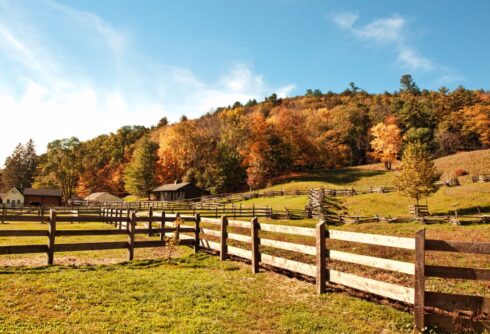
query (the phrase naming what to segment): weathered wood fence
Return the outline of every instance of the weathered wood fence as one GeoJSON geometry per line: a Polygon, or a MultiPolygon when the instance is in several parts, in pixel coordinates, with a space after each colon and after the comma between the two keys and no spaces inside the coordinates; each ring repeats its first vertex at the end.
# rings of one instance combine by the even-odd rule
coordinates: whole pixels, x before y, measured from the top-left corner
{"type": "Polygon", "coordinates": [[[317,292],[325,293],[327,286],[339,286],[379,296],[414,307],[415,328],[421,330],[427,325],[436,325],[440,328],[447,328],[451,324],[444,312],[472,313],[473,317],[462,318],[466,326],[490,328],[490,298],[479,296],[451,294],[427,291],[425,285],[426,277],[436,277],[449,279],[490,280],[490,270],[429,265],[425,264],[426,252],[433,251],[490,255],[490,243],[461,242],[425,239],[425,230],[418,231],[413,238],[370,234],[327,229],[325,221],[321,221],[313,228],[259,223],[258,217],[254,217],[249,221],[230,219],[225,215],[218,219],[194,215],[172,214],[150,210],[137,216],[135,212],[112,209],[104,211],[101,215],[78,217],[56,215],[56,210],[51,210],[47,219],[43,216],[8,216],[8,221],[47,222],[47,230],[0,230],[0,237],[47,237],[47,244],[0,246],[0,254],[47,253],[48,264],[54,264],[55,253],[61,252],[117,249],[128,249],[128,260],[134,259],[134,249],[145,247],[161,247],[165,245],[164,235],[179,231],[180,244],[194,247],[195,252],[202,248],[218,252],[222,261],[232,256],[250,261],[252,272],[257,273],[260,267],[273,268],[314,278],[317,292]],[[405,286],[331,269],[329,264],[332,260],[385,270],[414,277],[414,286],[405,286]],[[362,255],[333,249],[329,245],[333,241],[338,241],[414,251],[415,262],[406,262],[369,255],[362,255]],[[57,237],[68,236],[95,236],[127,235],[127,241],[116,241],[69,243],[59,243],[57,237]],[[115,226],[110,229],[57,229],[58,222],[104,222],[115,226]],[[283,250],[311,257],[310,263],[275,255],[273,249],[283,250]],[[315,246],[283,240],[282,234],[309,241],[315,246]],[[158,240],[134,241],[137,234],[158,235],[158,240]],[[474,315],[479,315],[482,320],[476,321],[474,315]],[[435,308],[442,312],[428,312],[435,308]]]}
{"type": "MultiPolygon", "coordinates": [[[[427,325],[436,325],[442,329],[450,330],[455,315],[445,316],[443,312],[470,312],[474,315],[488,315],[490,311],[490,298],[467,295],[460,295],[426,291],[425,284],[426,277],[438,277],[452,279],[490,280],[490,269],[457,268],[429,265],[425,265],[425,251],[436,251],[468,253],[490,255],[490,243],[457,242],[425,239],[425,230],[418,231],[413,238],[399,237],[351,232],[336,230],[327,230],[325,222],[320,222],[315,228],[275,225],[259,223],[258,218],[254,218],[249,222],[231,220],[225,216],[220,219],[202,218],[201,223],[215,226],[215,228],[201,228],[200,246],[218,252],[222,261],[231,255],[251,261],[251,271],[257,273],[260,266],[268,266],[315,278],[318,293],[325,293],[327,284],[334,284],[387,298],[414,306],[415,326],[418,331],[422,331],[427,325]],[[328,245],[330,240],[335,240],[409,250],[415,252],[415,262],[411,263],[366,255],[362,255],[330,249],[328,245]],[[328,268],[329,261],[338,261],[390,271],[413,276],[415,284],[412,288],[328,268]],[[315,264],[307,263],[273,255],[266,251],[274,248],[315,257],[315,264]],[[289,242],[274,239],[275,234],[286,234],[305,237],[315,241],[315,246],[289,242]],[[431,308],[437,308],[440,313],[430,313],[431,308]],[[230,227],[236,229],[232,233],[230,227]]],[[[457,319],[466,327],[490,328],[490,318],[482,321],[466,318],[457,319]]]]}
{"type": "MultiPolygon", "coordinates": [[[[135,248],[159,247],[165,246],[164,233],[183,232],[194,232],[198,229],[199,215],[180,219],[189,220],[195,223],[194,227],[182,227],[178,224],[174,227],[168,227],[164,225],[168,222],[172,225],[179,218],[179,214],[170,216],[163,213],[159,216],[138,217],[134,211],[129,211],[127,215],[85,216],[81,217],[63,216],[58,216],[56,210],[51,210],[48,217],[42,216],[9,216],[5,218],[10,222],[20,221],[25,222],[47,222],[47,230],[0,230],[0,237],[47,237],[47,244],[0,246],[0,255],[11,254],[46,253],[48,257],[47,264],[54,264],[54,254],[58,252],[87,251],[118,249],[128,249],[128,260],[133,260],[135,248]],[[127,235],[128,241],[115,241],[72,243],[57,243],[57,237],[68,236],[114,236],[117,235],[127,235]],[[58,230],[56,225],[61,222],[102,222],[114,224],[120,229],[75,229],[71,230],[65,229],[58,230]],[[159,240],[153,240],[135,241],[135,234],[145,234],[150,235],[159,234],[159,240]],[[136,228],[139,221],[149,224],[149,228],[136,228]],[[153,227],[152,222],[159,223],[158,227],[153,227]],[[121,228],[125,223],[125,229],[121,228]]],[[[180,245],[192,245],[196,244],[194,239],[180,240],[180,245]]]]}

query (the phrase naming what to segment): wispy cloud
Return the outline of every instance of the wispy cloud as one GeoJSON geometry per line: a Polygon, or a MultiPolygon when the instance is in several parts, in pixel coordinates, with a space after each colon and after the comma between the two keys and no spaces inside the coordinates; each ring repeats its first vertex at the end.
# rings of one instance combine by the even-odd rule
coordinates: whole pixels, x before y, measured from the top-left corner
{"type": "Polygon", "coordinates": [[[438,67],[434,61],[424,56],[407,42],[408,28],[408,23],[406,19],[399,15],[394,15],[390,17],[376,19],[365,25],[356,25],[360,16],[350,12],[342,12],[340,13],[333,13],[331,17],[332,21],[341,29],[348,31],[358,38],[366,42],[372,42],[392,47],[397,54],[396,61],[408,70],[432,71],[438,67]]]}
{"type": "Polygon", "coordinates": [[[210,80],[203,80],[190,69],[171,64],[164,64],[138,52],[137,37],[127,30],[116,27],[94,14],[77,10],[49,0],[37,2],[27,8],[6,0],[0,0],[0,65],[4,70],[0,75],[0,117],[2,121],[0,135],[0,165],[17,144],[33,137],[41,152],[52,139],[76,135],[83,139],[114,130],[123,125],[132,124],[153,125],[164,115],[174,122],[184,113],[189,117],[196,117],[214,108],[254,98],[260,99],[276,91],[280,95],[288,95],[295,86],[274,87],[268,84],[262,75],[254,72],[251,66],[239,61],[229,67],[225,74],[210,80]],[[10,125],[22,119],[22,130],[10,125]],[[62,29],[67,33],[61,34],[55,29],[62,29]]]}

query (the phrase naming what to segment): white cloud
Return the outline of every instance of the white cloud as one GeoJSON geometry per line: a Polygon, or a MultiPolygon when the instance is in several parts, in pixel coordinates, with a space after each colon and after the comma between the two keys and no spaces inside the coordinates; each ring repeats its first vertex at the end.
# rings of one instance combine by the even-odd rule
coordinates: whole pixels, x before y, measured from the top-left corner
{"type": "Polygon", "coordinates": [[[402,43],[403,41],[402,30],[406,24],[405,20],[403,18],[396,16],[388,18],[378,19],[357,30],[355,28],[354,31],[362,38],[367,39],[371,39],[381,43],[402,43]]]}
{"type": "Polygon", "coordinates": [[[115,130],[124,125],[154,125],[163,115],[175,122],[183,113],[192,119],[216,107],[232,104],[236,101],[246,102],[249,98],[261,99],[275,91],[280,96],[287,96],[295,86],[291,84],[280,87],[273,87],[266,83],[262,75],[255,73],[248,65],[238,62],[229,68],[225,74],[212,80],[202,80],[190,69],[158,62],[138,52],[131,34],[113,26],[94,14],[73,9],[49,0],[35,3],[36,8],[23,8],[12,2],[0,0],[0,66],[6,70],[0,73],[0,165],[19,142],[25,142],[30,138],[34,139],[40,152],[44,151],[47,143],[58,138],[76,136],[83,140],[115,130]],[[48,27],[63,27],[67,34],[47,30],[38,17],[49,18],[48,27]],[[93,57],[92,62],[87,63],[84,57],[93,57]],[[71,43],[76,43],[79,48],[72,48],[71,43]],[[44,15],[37,15],[41,9],[44,15]]]}
{"type": "Polygon", "coordinates": [[[356,14],[348,12],[339,12],[341,13],[336,13],[332,16],[332,20],[340,27],[346,29],[351,29],[354,23],[358,20],[359,16],[356,14]]]}
{"type": "Polygon", "coordinates": [[[407,20],[399,15],[394,15],[390,17],[377,19],[363,26],[357,27],[353,25],[359,20],[359,15],[347,12],[341,13],[334,13],[331,20],[340,28],[348,31],[360,39],[366,42],[373,42],[377,44],[382,44],[393,47],[397,55],[396,61],[403,67],[409,70],[414,70],[429,71],[438,68],[433,61],[424,56],[407,42],[407,20]]]}
{"type": "Polygon", "coordinates": [[[401,63],[406,65],[410,68],[416,70],[424,70],[426,71],[434,69],[434,63],[429,59],[424,57],[417,51],[407,47],[403,47],[400,51],[397,60],[401,63]]]}

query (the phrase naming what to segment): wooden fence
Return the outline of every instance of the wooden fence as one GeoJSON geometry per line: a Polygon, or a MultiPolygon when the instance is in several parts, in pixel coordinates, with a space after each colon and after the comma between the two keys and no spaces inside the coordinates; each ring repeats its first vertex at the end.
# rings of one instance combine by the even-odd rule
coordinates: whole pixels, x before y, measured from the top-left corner
{"type": "MultiPolygon", "coordinates": [[[[425,265],[425,251],[434,251],[458,252],[490,255],[490,243],[457,242],[425,239],[425,230],[418,231],[413,238],[369,234],[326,229],[326,222],[320,222],[315,228],[275,225],[259,223],[258,218],[253,218],[250,222],[231,220],[226,217],[220,219],[210,218],[202,218],[201,223],[215,226],[215,228],[201,228],[200,246],[218,252],[222,261],[231,255],[251,261],[251,271],[257,274],[260,266],[273,267],[315,278],[317,293],[324,293],[327,285],[334,284],[387,298],[396,302],[401,302],[413,306],[416,330],[421,331],[428,325],[436,325],[442,329],[450,330],[452,321],[439,313],[428,313],[433,307],[443,312],[461,312],[470,311],[474,314],[490,314],[490,298],[478,296],[460,295],[426,291],[425,286],[426,277],[438,277],[454,279],[490,280],[490,269],[459,268],[425,265]],[[415,251],[415,262],[411,263],[389,259],[340,251],[326,248],[331,240],[336,240],[415,251]],[[415,283],[412,288],[328,268],[329,261],[338,261],[381,269],[412,276],[415,283]],[[307,263],[273,255],[262,249],[273,248],[315,257],[315,264],[307,263]],[[286,234],[305,237],[315,241],[315,246],[289,242],[274,239],[274,234],[286,234]],[[230,240],[235,243],[239,243],[245,247],[232,246],[230,240]],[[230,227],[237,230],[230,232],[230,227]],[[239,233],[247,230],[247,234],[239,233]]],[[[477,321],[463,318],[464,326],[490,328],[490,320],[477,321]]]]}
{"type": "MultiPolygon", "coordinates": [[[[0,237],[47,237],[47,244],[0,246],[0,255],[11,254],[46,253],[48,257],[47,264],[53,264],[55,252],[86,251],[117,249],[128,249],[128,260],[133,260],[135,248],[160,247],[165,246],[164,233],[183,232],[192,232],[199,236],[194,232],[199,230],[199,215],[192,217],[195,227],[182,227],[178,225],[169,228],[164,225],[168,222],[173,226],[179,214],[169,216],[163,213],[159,216],[138,217],[134,211],[130,211],[127,215],[99,216],[88,216],[78,217],[58,215],[56,210],[50,210],[49,216],[9,216],[4,218],[10,222],[20,221],[25,222],[47,222],[47,230],[0,230],[0,237]],[[115,241],[72,243],[57,243],[57,237],[66,236],[114,236],[117,235],[127,235],[128,241],[115,241]],[[115,224],[119,229],[91,229],[58,230],[56,225],[61,222],[101,222],[115,224]],[[160,235],[159,240],[134,241],[137,234],[160,235]],[[144,222],[148,224],[148,228],[136,228],[138,222],[144,222]],[[153,228],[153,222],[157,222],[160,226],[153,228]]],[[[193,245],[197,244],[194,239],[181,240],[180,245],[193,245]]]]}
{"type": "MultiPolygon", "coordinates": [[[[135,212],[112,209],[104,211],[102,215],[78,217],[57,215],[56,210],[51,210],[48,218],[41,216],[9,216],[7,221],[47,222],[47,230],[0,230],[0,237],[47,237],[47,244],[0,246],[0,254],[47,253],[48,264],[53,264],[55,252],[119,249],[127,249],[129,261],[134,258],[134,249],[145,247],[161,247],[165,245],[164,234],[179,231],[180,244],[194,247],[195,252],[202,248],[218,252],[221,260],[225,260],[232,256],[250,261],[252,272],[257,273],[260,267],[283,270],[315,279],[317,293],[325,293],[327,285],[343,287],[387,298],[393,301],[414,306],[415,328],[421,331],[427,325],[436,325],[440,328],[448,328],[448,321],[444,317],[444,312],[470,312],[474,315],[488,315],[490,311],[490,298],[479,296],[459,295],[427,291],[425,285],[426,277],[437,277],[449,279],[490,280],[490,269],[456,268],[425,264],[426,252],[431,251],[465,253],[490,255],[490,243],[459,242],[425,239],[425,230],[418,231],[413,238],[370,234],[327,229],[325,221],[321,221],[313,228],[259,223],[257,216],[248,221],[240,221],[223,216],[218,219],[197,215],[172,214],[150,210],[137,216],[135,212]],[[414,263],[336,250],[329,246],[332,240],[358,244],[372,245],[412,251],[416,254],[414,263]],[[385,270],[414,277],[414,286],[404,286],[328,268],[331,261],[336,261],[385,270]],[[127,241],[115,241],[72,243],[57,243],[57,236],[96,236],[127,235],[127,241]],[[57,222],[103,222],[115,225],[113,229],[74,230],[57,229],[57,222]],[[274,249],[296,253],[311,258],[311,263],[274,255],[274,249]],[[159,235],[158,240],[134,241],[137,234],[159,235]],[[297,237],[316,246],[286,241],[280,235],[297,237]],[[434,308],[442,311],[438,313],[429,312],[434,308]],[[184,224],[175,224],[178,219],[184,224]]],[[[474,322],[474,318],[465,320],[467,325],[490,328],[488,319],[474,322]]]]}
{"type": "MultiPolygon", "coordinates": [[[[130,209],[139,212],[150,210],[164,210],[169,213],[195,214],[199,213],[202,217],[212,217],[216,218],[226,215],[234,219],[241,218],[262,217],[274,219],[284,219],[288,220],[313,218],[313,211],[308,209],[302,210],[285,208],[284,210],[278,210],[268,206],[262,207],[253,205],[249,207],[241,205],[222,205],[218,206],[208,205],[201,205],[192,207],[178,203],[168,202],[137,202],[144,204],[136,205],[129,209],[121,205],[102,207],[71,206],[54,208],[58,214],[64,214],[76,217],[100,215],[126,214],[130,209]]],[[[353,215],[344,215],[328,215],[329,223],[338,225],[347,224],[355,224],[379,222],[397,223],[412,222],[416,220],[426,224],[435,223],[447,223],[459,225],[474,224],[481,224],[490,223],[490,215],[486,214],[472,215],[444,216],[422,216],[416,217],[412,216],[400,217],[367,216],[353,215]]],[[[45,216],[46,221],[50,209],[28,207],[12,208],[4,207],[0,212],[0,223],[3,223],[10,215],[45,216]]]]}

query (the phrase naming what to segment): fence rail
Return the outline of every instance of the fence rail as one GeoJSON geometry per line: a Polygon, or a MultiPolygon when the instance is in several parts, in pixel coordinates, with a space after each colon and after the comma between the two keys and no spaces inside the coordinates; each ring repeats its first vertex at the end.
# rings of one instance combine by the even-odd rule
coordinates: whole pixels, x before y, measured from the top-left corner
{"type": "MultiPolygon", "coordinates": [[[[56,211],[51,210],[47,222],[48,230],[0,230],[0,237],[24,237],[29,236],[46,237],[49,241],[43,245],[20,245],[0,246],[0,254],[47,253],[49,264],[53,264],[56,252],[108,250],[113,249],[127,249],[129,261],[134,258],[134,249],[165,246],[164,235],[177,231],[180,239],[179,244],[194,247],[195,251],[202,248],[218,252],[222,261],[232,256],[250,261],[252,272],[257,273],[260,267],[267,268],[271,267],[315,278],[317,293],[325,293],[327,284],[337,285],[376,295],[413,306],[416,329],[421,330],[428,324],[436,324],[442,328],[448,324],[441,315],[430,314],[430,307],[449,312],[471,312],[475,314],[488,314],[490,310],[490,298],[479,296],[448,294],[425,290],[426,277],[436,277],[446,279],[490,280],[490,269],[448,267],[425,264],[426,252],[439,251],[490,255],[490,243],[434,240],[425,238],[425,230],[421,230],[412,238],[362,233],[327,229],[325,221],[321,221],[313,228],[259,223],[257,216],[248,221],[235,220],[223,215],[220,219],[179,213],[155,212],[150,208],[147,213],[140,213],[130,210],[125,215],[119,210],[103,211],[101,215],[85,217],[90,221],[114,224],[115,229],[93,230],[57,229],[57,222],[69,222],[71,217],[58,216],[56,211]],[[330,249],[330,240],[358,243],[414,251],[416,262],[406,262],[330,249]],[[332,269],[328,266],[331,260],[385,270],[414,277],[414,285],[410,287],[332,269]],[[81,242],[77,243],[59,243],[56,237],[69,236],[95,236],[127,235],[128,241],[81,242]],[[290,259],[270,253],[273,248],[310,256],[315,264],[290,259]],[[300,236],[314,242],[315,246],[280,240],[280,235],[300,236]],[[160,237],[155,240],[135,241],[135,235],[146,234],[160,237]],[[137,223],[143,223],[143,228],[137,228],[137,223]]],[[[14,221],[21,221],[26,216],[12,216],[7,219],[14,221]]],[[[489,320],[482,320],[477,324],[490,325],[489,320]]],[[[38,216],[36,221],[45,222],[44,217],[38,216]]]]}
{"type": "MultiPolygon", "coordinates": [[[[165,246],[164,234],[177,232],[181,233],[198,231],[199,215],[182,219],[182,221],[194,221],[195,227],[175,225],[175,227],[165,227],[166,222],[174,222],[179,218],[179,214],[167,217],[164,212],[159,216],[137,217],[135,211],[130,210],[125,216],[117,214],[113,211],[111,215],[99,215],[78,217],[58,216],[56,210],[50,210],[49,216],[6,216],[5,220],[12,221],[47,222],[47,230],[0,230],[0,237],[48,237],[47,245],[18,245],[0,246],[0,254],[46,253],[48,257],[48,264],[54,264],[54,254],[58,252],[87,251],[118,249],[128,249],[128,259],[132,260],[134,256],[134,249],[140,248],[165,246]],[[71,243],[57,243],[57,237],[78,236],[114,236],[116,235],[124,235],[128,236],[128,241],[114,241],[71,243]],[[85,229],[57,230],[57,224],[61,222],[74,222],[92,222],[113,223],[120,229],[85,229]],[[135,235],[146,234],[150,236],[160,234],[160,240],[135,241],[135,235]],[[148,228],[136,228],[138,222],[148,222],[148,228]],[[153,227],[152,222],[159,222],[159,227],[153,227]]],[[[196,239],[179,241],[179,245],[193,245],[199,242],[197,233],[196,239]]]]}
{"type": "MultiPolygon", "coordinates": [[[[211,225],[216,228],[201,228],[202,237],[200,241],[201,247],[219,252],[222,260],[228,259],[230,255],[249,260],[254,273],[258,272],[259,266],[269,266],[315,278],[318,293],[323,293],[328,282],[408,304],[414,307],[415,328],[420,332],[428,325],[436,325],[440,328],[452,331],[450,325],[454,319],[430,313],[432,307],[447,312],[459,312],[470,311],[474,314],[489,314],[490,298],[479,296],[459,295],[427,291],[425,287],[426,278],[433,277],[452,279],[490,280],[490,269],[458,268],[425,264],[426,251],[464,252],[490,255],[490,243],[459,242],[425,239],[425,230],[418,231],[413,238],[399,237],[333,230],[327,230],[324,222],[320,222],[315,228],[275,225],[259,223],[257,217],[249,222],[229,220],[225,216],[220,219],[210,218],[202,218],[202,223],[211,225]],[[412,263],[328,249],[329,240],[336,240],[409,250],[414,251],[416,260],[412,263]],[[329,261],[338,261],[386,270],[414,277],[414,287],[409,287],[327,268],[329,261]],[[285,250],[315,257],[315,265],[273,255],[262,249],[262,247],[285,250]],[[286,234],[305,237],[316,240],[316,247],[287,241],[275,240],[271,234],[286,234]],[[249,235],[228,232],[231,226],[249,230],[249,235]],[[229,240],[234,240],[246,245],[246,248],[231,246],[229,240]],[[267,236],[261,236],[261,232],[266,232],[267,236]],[[208,240],[212,238],[219,240],[208,240]]],[[[475,321],[466,321],[467,326],[490,326],[490,320],[475,321]]]]}

